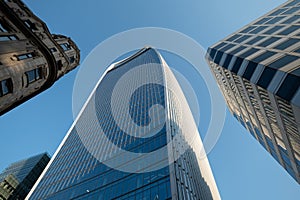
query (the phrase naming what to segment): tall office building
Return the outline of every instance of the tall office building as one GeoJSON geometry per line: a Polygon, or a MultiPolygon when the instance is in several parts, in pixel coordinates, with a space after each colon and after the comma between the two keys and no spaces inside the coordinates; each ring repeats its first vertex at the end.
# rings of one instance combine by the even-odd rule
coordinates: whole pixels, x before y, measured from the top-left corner
{"type": "Polygon", "coordinates": [[[47,153],[43,153],[14,163],[5,169],[0,175],[0,200],[23,200],[29,192],[43,171],[50,160],[50,158],[47,153]]]}
{"type": "Polygon", "coordinates": [[[62,76],[79,65],[79,58],[80,60],[79,50],[73,41],[68,37],[61,35],[55,35],[50,33],[45,23],[31,12],[20,0],[1,0],[0,3],[0,115],[1,115],[40,93],[50,87],[62,76]]]}
{"type": "Polygon", "coordinates": [[[198,131],[189,107],[182,91],[173,74],[159,53],[151,48],[144,48],[132,56],[110,66],[98,83],[48,166],[38,182],[28,196],[27,199],[111,199],[141,199],[148,200],[183,199],[220,199],[219,193],[212,174],[207,158],[200,158],[200,150],[204,151],[198,131]]]}
{"type": "Polygon", "coordinates": [[[287,2],[239,30],[219,42],[208,49],[207,56],[207,60],[222,92],[224,96],[230,111],[234,116],[285,169],[300,184],[300,77],[300,0],[292,0],[287,2]]]}

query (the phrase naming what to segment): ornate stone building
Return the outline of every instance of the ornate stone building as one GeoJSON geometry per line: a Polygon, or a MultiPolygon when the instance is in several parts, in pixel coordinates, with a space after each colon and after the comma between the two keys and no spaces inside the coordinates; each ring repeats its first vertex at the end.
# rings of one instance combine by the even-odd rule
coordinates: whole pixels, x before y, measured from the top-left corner
{"type": "Polygon", "coordinates": [[[52,34],[49,31],[45,23],[30,11],[24,3],[18,0],[1,0],[0,3],[0,115],[1,115],[40,93],[52,86],[55,81],[79,65],[80,57],[79,50],[75,43],[69,38],[65,36],[52,34]]]}

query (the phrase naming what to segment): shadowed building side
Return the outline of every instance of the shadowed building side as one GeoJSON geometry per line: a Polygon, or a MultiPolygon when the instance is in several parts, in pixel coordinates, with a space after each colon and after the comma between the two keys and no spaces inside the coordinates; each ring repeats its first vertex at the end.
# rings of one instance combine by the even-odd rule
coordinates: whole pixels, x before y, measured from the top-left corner
{"type": "Polygon", "coordinates": [[[17,106],[47,89],[62,76],[75,68],[79,65],[80,57],[79,49],[71,39],[65,36],[52,34],[49,31],[45,23],[31,12],[20,0],[12,0],[10,1],[0,1],[0,116],[17,106]]]}

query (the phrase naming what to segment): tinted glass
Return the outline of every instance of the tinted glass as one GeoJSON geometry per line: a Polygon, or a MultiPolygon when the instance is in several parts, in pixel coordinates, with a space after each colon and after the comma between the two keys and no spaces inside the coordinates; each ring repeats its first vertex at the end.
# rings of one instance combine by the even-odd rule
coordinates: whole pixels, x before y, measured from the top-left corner
{"type": "Polygon", "coordinates": [[[235,46],[236,45],[230,44],[228,44],[228,45],[220,49],[220,51],[224,51],[223,52],[228,50],[235,46]]]}
{"type": "Polygon", "coordinates": [[[299,7],[293,7],[295,8],[291,8],[286,11],[283,13],[281,13],[285,15],[286,14],[291,14],[299,10],[299,7]]]}
{"type": "Polygon", "coordinates": [[[299,39],[295,39],[291,38],[278,45],[273,48],[275,48],[281,50],[283,50],[295,44],[300,41],[299,39]]]}
{"type": "Polygon", "coordinates": [[[268,24],[274,24],[283,19],[285,17],[276,17],[272,19],[265,23],[268,24]]]}
{"type": "Polygon", "coordinates": [[[270,64],[268,65],[273,68],[278,69],[285,66],[286,65],[298,59],[298,57],[289,55],[286,55],[284,56],[270,64]]]}
{"type": "Polygon", "coordinates": [[[234,42],[239,43],[243,42],[252,36],[246,35],[243,36],[235,40],[234,42]]]}
{"type": "Polygon", "coordinates": [[[272,37],[258,44],[258,46],[266,47],[272,44],[282,38],[274,37],[272,37]]]}
{"type": "Polygon", "coordinates": [[[251,49],[245,52],[238,57],[240,57],[245,58],[253,54],[259,50],[260,49],[252,48],[251,49]]]}
{"type": "Polygon", "coordinates": [[[230,52],[229,53],[233,55],[234,55],[240,52],[246,48],[245,46],[241,46],[239,47],[234,50],[230,52]]]}
{"type": "Polygon", "coordinates": [[[256,24],[262,24],[271,19],[270,17],[266,17],[262,19],[255,23],[256,24]]]}
{"type": "Polygon", "coordinates": [[[272,28],[265,32],[263,33],[266,34],[271,34],[279,30],[285,26],[276,26],[272,28]]]}
{"type": "Polygon", "coordinates": [[[231,54],[227,54],[226,58],[223,65],[224,68],[228,69],[228,67],[230,63],[233,56],[231,54]]]}
{"type": "Polygon", "coordinates": [[[263,39],[265,37],[261,36],[258,36],[253,39],[245,43],[248,44],[253,44],[263,39]]]}
{"type": "Polygon", "coordinates": [[[257,83],[257,84],[263,88],[265,88],[266,89],[270,83],[274,76],[276,72],[276,70],[268,67],[266,67],[260,77],[257,83]]]}
{"type": "Polygon", "coordinates": [[[255,26],[250,26],[246,28],[239,32],[243,33],[247,33],[257,27],[255,26]]]}
{"type": "Polygon", "coordinates": [[[294,15],[296,16],[292,16],[292,17],[288,19],[281,23],[286,24],[290,24],[294,22],[297,22],[300,18],[300,16],[298,15],[294,15]]]}
{"type": "Polygon", "coordinates": [[[278,34],[283,35],[287,35],[297,30],[299,30],[300,26],[300,25],[294,25],[288,28],[283,31],[282,31],[278,34]]]}
{"type": "Polygon", "coordinates": [[[254,62],[258,63],[269,58],[270,57],[276,54],[275,52],[274,52],[269,51],[265,52],[262,54],[253,59],[254,62]]]}
{"type": "Polygon", "coordinates": [[[279,89],[277,93],[277,95],[289,101],[291,100],[295,93],[298,89],[300,85],[300,78],[291,74],[287,75],[287,76],[282,84],[279,89]]]}
{"type": "Polygon", "coordinates": [[[268,26],[259,26],[259,27],[250,32],[250,33],[255,34],[260,32],[266,28],[268,26]]]}
{"type": "Polygon", "coordinates": [[[238,57],[237,58],[231,70],[232,72],[237,73],[243,62],[243,59],[238,57]]]}
{"type": "Polygon", "coordinates": [[[214,62],[217,64],[219,64],[223,54],[223,52],[219,51],[218,51],[215,58],[214,57],[214,62]]]}
{"type": "Polygon", "coordinates": [[[236,39],[242,35],[239,34],[235,34],[237,35],[234,35],[231,37],[226,40],[228,41],[232,41],[236,39]]]}
{"type": "Polygon", "coordinates": [[[243,75],[241,76],[249,80],[251,79],[251,77],[255,70],[258,64],[251,61],[250,60],[243,75]]]}

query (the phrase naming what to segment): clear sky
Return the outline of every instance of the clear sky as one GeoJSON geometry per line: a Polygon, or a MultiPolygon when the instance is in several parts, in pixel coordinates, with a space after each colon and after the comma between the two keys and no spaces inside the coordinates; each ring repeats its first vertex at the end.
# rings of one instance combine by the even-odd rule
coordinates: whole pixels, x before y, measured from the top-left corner
{"type": "MultiPolygon", "coordinates": [[[[206,49],[216,42],[284,2],[284,0],[206,0],[154,0],[150,1],[134,0],[113,0],[107,1],[91,0],[75,0],[69,1],[53,0],[49,1],[27,0],[25,2],[32,11],[46,22],[51,32],[63,34],[71,37],[80,48],[82,61],[95,46],[112,35],[132,28],[153,26],[167,28],[179,31],[193,38],[206,49]]],[[[299,199],[300,193],[299,185],[288,174],[238,122],[227,112],[226,123],[219,141],[209,156],[210,163],[222,198],[226,200],[267,199],[280,200],[284,199],[293,200],[299,199]]],[[[73,85],[78,68],[61,79],[48,90],[6,114],[0,118],[1,136],[0,145],[2,150],[0,156],[0,171],[12,162],[46,151],[52,155],[62,140],[73,121],[72,110],[72,93],[73,85]]],[[[205,124],[209,119],[201,111],[200,132],[206,132],[205,124]]],[[[207,91],[198,91],[204,102],[208,95],[207,91]]],[[[170,66],[177,63],[184,64],[183,62],[166,59],[170,66]]],[[[197,85],[196,80],[191,79],[191,83],[197,85]]]]}

